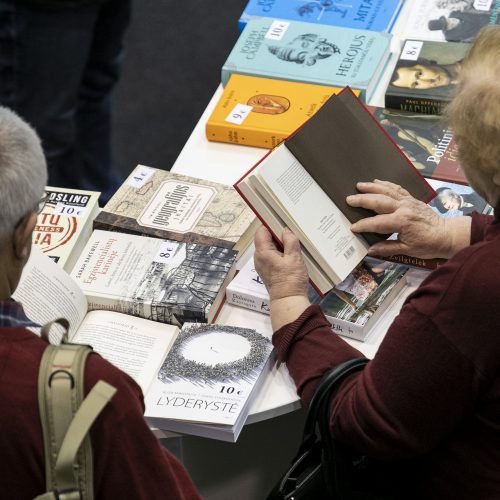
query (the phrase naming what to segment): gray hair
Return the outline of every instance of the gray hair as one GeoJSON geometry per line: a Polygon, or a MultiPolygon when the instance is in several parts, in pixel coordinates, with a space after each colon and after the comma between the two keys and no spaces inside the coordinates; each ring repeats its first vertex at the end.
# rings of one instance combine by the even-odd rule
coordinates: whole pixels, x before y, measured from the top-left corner
{"type": "Polygon", "coordinates": [[[43,193],[47,180],[47,169],[46,162],[39,138],[34,130],[14,112],[4,107],[0,107],[0,241],[4,241],[9,236],[18,222],[31,211],[36,210],[36,205],[43,193]]]}

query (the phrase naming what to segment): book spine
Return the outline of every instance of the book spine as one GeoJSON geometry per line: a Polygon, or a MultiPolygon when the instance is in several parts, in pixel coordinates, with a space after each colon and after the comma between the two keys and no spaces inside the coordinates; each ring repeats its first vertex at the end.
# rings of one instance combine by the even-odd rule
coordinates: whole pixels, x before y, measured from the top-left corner
{"type": "Polygon", "coordinates": [[[347,337],[360,341],[364,341],[366,337],[367,333],[362,327],[361,325],[344,320],[325,315],[326,319],[330,322],[331,326],[333,332],[339,335],[347,337]]]}
{"type": "Polygon", "coordinates": [[[273,148],[286,139],[288,134],[284,134],[276,133],[270,130],[240,127],[234,127],[229,124],[213,123],[209,121],[206,125],[206,136],[209,141],[213,141],[227,143],[258,147],[269,149],[273,148]]]}
{"type": "Polygon", "coordinates": [[[233,289],[229,286],[226,290],[226,299],[229,304],[235,305],[266,314],[270,314],[269,299],[265,297],[259,297],[254,294],[247,292],[239,290],[233,289]]]}
{"type": "Polygon", "coordinates": [[[425,259],[399,254],[394,254],[394,255],[383,257],[375,257],[377,258],[406,265],[408,265],[419,268],[428,269],[432,270],[437,268],[442,263],[446,262],[446,259],[438,258],[429,259],[425,259]]]}
{"type": "Polygon", "coordinates": [[[385,96],[385,107],[413,113],[420,113],[430,115],[440,115],[448,101],[432,98],[427,97],[407,96],[395,94],[388,92],[385,96]]]}

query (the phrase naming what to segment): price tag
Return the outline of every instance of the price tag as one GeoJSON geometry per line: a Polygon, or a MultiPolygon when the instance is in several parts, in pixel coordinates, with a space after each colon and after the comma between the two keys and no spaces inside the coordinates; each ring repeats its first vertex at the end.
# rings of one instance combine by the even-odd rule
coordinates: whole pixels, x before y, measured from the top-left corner
{"type": "Polygon", "coordinates": [[[473,5],[474,9],[482,11],[487,11],[491,10],[492,0],[475,0],[473,5]]]}
{"type": "Polygon", "coordinates": [[[411,60],[416,61],[418,58],[423,45],[423,41],[419,41],[407,40],[405,44],[401,53],[400,60],[411,60]]]}
{"type": "Polygon", "coordinates": [[[243,104],[237,104],[229,114],[224,121],[231,123],[239,125],[243,123],[252,110],[253,108],[252,106],[243,104]]]}
{"type": "Polygon", "coordinates": [[[277,41],[281,40],[285,34],[291,22],[276,20],[274,20],[271,26],[265,36],[265,38],[272,40],[277,41]]]}
{"type": "Polygon", "coordinates": [[[82,217],[85,213],[86,207],[81,207],[62,203],[58,202],[54,209],[54,213],[73,217],[82,217]]]}
{"type": "Polygon", "coordinates": [[[157,255],[152,259],[156,262],[166,264],[170,262],[175,254],[179,246],[178,242],[169,241],[167,242],[162,242],[159,248],[157,255]]]}
{"type": "Polygon", "coordinates": [[[127,185],[133,188],[139,189],[150,179],[155,170],[149,167],[140,165],[134,170],[130,176],[127,181],[127,185]]]}

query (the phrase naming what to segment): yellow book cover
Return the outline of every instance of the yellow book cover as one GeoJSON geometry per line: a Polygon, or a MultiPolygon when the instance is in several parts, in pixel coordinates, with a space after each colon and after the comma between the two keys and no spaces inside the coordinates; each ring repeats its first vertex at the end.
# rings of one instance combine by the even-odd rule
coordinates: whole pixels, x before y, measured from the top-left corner
{"type": "MultiPolygon", "coordinates": [[[[233,74],[226,86],[221,97],[206,124],[206,134],[207,140],[267,148],[272,148],[280,143],[298,128],[318,110],[332,94],[339,92],[342,88],[233,74]]],[[[358,96],[360,91],[354,91],[358,96]]]]}

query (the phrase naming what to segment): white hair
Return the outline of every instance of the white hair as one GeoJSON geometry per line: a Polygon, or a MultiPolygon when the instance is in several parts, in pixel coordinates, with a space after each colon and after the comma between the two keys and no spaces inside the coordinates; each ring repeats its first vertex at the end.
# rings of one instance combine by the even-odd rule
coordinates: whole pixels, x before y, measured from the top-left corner
{"type": "Polygon", "coordinates": [[[34,130],[14,112],[4,107],[0,107],[0,242],[10,236],[16,225],[23,217],[31,211],[36,210],[37,204],[43,193],[47,180],[47,166],[39,138],[34,130]]]}

